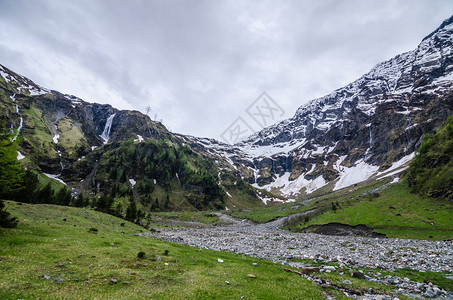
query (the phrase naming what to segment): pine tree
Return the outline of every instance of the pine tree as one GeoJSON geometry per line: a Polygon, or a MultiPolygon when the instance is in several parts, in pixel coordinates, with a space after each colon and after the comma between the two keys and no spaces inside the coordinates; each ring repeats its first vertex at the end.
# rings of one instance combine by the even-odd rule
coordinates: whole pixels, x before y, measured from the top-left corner
{"type": "Polygon", "coordinates": [[[130,203],[126,211],[126,214],[125,219],[131,222],[134,222],[137,218],[137,209],[135,201],[133,198],[130,198],[130,203]]]}
{"type": "Polygon", "coordinates": [[[45,203],[51,204],[55,203],[54,191],[52,188],[50,183],[48,183],[48,184],[38,191],[35,199],[35,203],[40,203],[38,204],[45,203]]]}
{"type": "Polygon", "coordinates": [[[30,170],[26,170],[24,175],[23,178],[23,189],[19,192],[17,194],[15,198],[16,201],[29,203],[33,203],[35,199],[38,187],[38,176],[30,170]]]}
{"type": "Polygon", "coordinates": [[[72,200],[72,196],[70,190],[65,187],[62,187],[58,192],[55,199],[56,203],[56,204],[61,205],[69,206],[71,204],[72,200]]]}
{"type": "Polygon", "coordinates": [[[74,197],[73,206],[78,207],[84,207],[86,205],[86,201],[84,196],[82,195],[84,194],[79,194],[75,199],[74,197]]]}

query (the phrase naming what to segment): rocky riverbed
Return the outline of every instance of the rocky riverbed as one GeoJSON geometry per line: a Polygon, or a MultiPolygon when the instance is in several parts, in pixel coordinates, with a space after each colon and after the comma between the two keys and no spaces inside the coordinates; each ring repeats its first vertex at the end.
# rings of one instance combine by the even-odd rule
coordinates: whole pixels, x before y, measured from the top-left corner
{"type": "MultiPolygon", "coordinates": [[[[315,262],[328,263],[334,263],[341,267],[352,268],[364,267],[391,270],[407,268],[423,272],[429,271],[453,273],[453,246],[452,241],[430,241],[395,239],[372,238],[348,236],[330,236],[308,233],[293,233],[279,229],[282,219],[264,224],[253,224],[245,220],[236,220],[227,215],[219,214],[220,220],[230,224],[221,226],[214,226],[206,228],[164,228],[155,233],[146,233],[146,235],[169,241],[197,247],[230,252],[267,259],[295,268],[302,268],[306,265],[298,260],[308,259],[315,262]]],[[[453,294],[445,291],[429,283],[417,283],[405,278],[381,276],[377,270],[376,275],[363,277],[367,280],[397,286],[399,294],[416,297],[431,298],[453,299],[453,294]]],[[[393,298],[375,298],[380,297],[371,293],[367,296],[353,296],[358,299],[395,299],[393,298]]],[[[315,275],[302,275],[318,284],[326,284],[315,275]]],[[[326,269],[321,267],[320,272],[329,272],[336,271],[331,268],[326,269]]]]}

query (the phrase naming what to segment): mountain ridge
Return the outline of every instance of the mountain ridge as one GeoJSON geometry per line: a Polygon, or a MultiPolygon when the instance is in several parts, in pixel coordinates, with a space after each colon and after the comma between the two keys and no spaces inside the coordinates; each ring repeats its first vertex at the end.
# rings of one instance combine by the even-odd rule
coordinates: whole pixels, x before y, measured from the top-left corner
{"type": "MultiPolygon", "coordinates": [[[[366,179],[404,161],[408,162],[420,144],[421,138],[425,133],[433,132],[452,111],[451,81],[452,77],[452,45],[453,17],[443,22],[440,26],[425,38],[416,49],[400,54],[389,60],[377,64],[370,71],[351,83],[323,97],[317,98],[298,108],[293,117],[267,127],[232,146],[223,145],[213,142],[205,148],[217,149],[219,156],[229,157],[237,169],[246,162],[242,175],[256,187],[278,192],[291,186],[297,192],[286,194],[296,196],[304,193],[299,190],[309,186],[309,193],[334,181],[353,184],[366,179]],[[346,168],[369,171],[355,179],[343,180],[348,174],[343,172],[346,168]]],[[[335,184],[334,189],[344,187],[344,184],[335,184]]],[[[202,144],[206,144],[207,139],[197,139],[202,144]]]]}
{"type": "MultiPolygon", "coordinates": [[[[423,135],[434,131],[453,111],[453,93],[451,88],[453,77],[453,16],[445,21],[434,31],[423,39],[417,48],[378,64],[361,77],[347,85],[299,107],[293,117],[267,127],[235,145],[228,145],[216,140],[172,133],[162,124],[137,111],[119,110],[108,104],[99,104],[86,102],[74,96],[43,88],[0,64],[0,86],[3,92],[1,105],[3,109],[2,118],[23,137],[21,144],[21,158],[26,157],[25,165],[61,179],[70,178],[78,161],[101,149],[102,154],[104,145],[132,140],[139,143],[148,140],[167,140],[181,148],[187,145],[203,159],[213,163],[212,176],[218,169],[219,185],[222,181],[221,177],[228,174],[255,187],[257,196],[265,203],[300,198],[319,190],[327,191],[340,189],[370,178],[378,178],[405,168],[420,144],[423,135]],[[36,155],[33,149],[42,149],[36,155]]],[[[234,188],[238,180],[230,181],[230,188],[234,188]]]]}

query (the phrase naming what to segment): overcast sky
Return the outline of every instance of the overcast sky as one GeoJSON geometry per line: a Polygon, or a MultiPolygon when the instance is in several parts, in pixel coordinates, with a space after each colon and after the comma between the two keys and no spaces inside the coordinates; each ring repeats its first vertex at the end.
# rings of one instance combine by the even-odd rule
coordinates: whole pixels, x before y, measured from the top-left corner
{"type": "Polygon", "coordinates": [[[133,0],[0,0],[0,63],[46,87],[77,96],[89,102],[108,103],[120,109],[132,109],[145,112],[147,105],[152,108],[151,116],[160,120],[174,132],[198,136],[219,138],[222,132],[240,116],[255,130],[261,129],[259,125],[248,117],[244,110],[265,90],[285,112],[281,118],[291,117],[299,106],[345,85],[361,76],[379,62],[415,48],[423,38],[453,14],[453,0],[400,1],[394,0],[365,1],[361,0],[290,1],[286,0],[258,1],[133,0]]]}

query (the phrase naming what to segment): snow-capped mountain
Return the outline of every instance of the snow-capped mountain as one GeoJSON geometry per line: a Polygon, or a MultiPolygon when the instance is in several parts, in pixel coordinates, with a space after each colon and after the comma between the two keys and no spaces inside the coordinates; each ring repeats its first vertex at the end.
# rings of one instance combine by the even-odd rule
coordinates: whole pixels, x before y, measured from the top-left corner
{"type": "Polygon", "coordinates": [[[453,112],[453,16],[424,39],[415,50],[401,54],[387,61],[378,64],[367,73],[355,81],[321,98],[316,99],[300,107],[293,117],[255,133],[244,141],[233,146],[206,139],[190,138],[193,144],[197,144],[207,152],[225,158],[235,171],[240,172],[243,178],[257,187],[276,192],[289,198],[312,192],[322,187],[335,190],[354,184],[372,177],[384,176],[403,166],[410,161],[419,145],[424,134],[432,131],[453,112]]]}
{"type": "MultiPolygon", "coordinates": [[[[235,145],[228,145],[215,140],[175,134],[168,131],[163,125],[136,111],[120,111],[111,106],[85,102],[77,97],[42,88],[26,78],[0,65],[0,118],[21,136],[19,159],[25,159],[28,167],[74,183],[82,189],[98,192],[109,187],[110,168],[103,173],[97,168],[103,164],[104,151],[109,151],[127,141],[141,142],[145,140],[167,141],[185,153],[186,145],[198,155],[202,156],[209,170],[230,199],[238,198],[237,205],[245,197],[255,204],[255,191],[246,182],[257,188],[266,189],[282,199],[295,199],[318,190],[327,191],[340,189],[368,179],[394,175],[402,170],[413,157],[424,134],[433,132],[453,112],[453,16],[424,39],[416,49],[379,64],[357,80],[325,96],[300,107],[293,117],[266,128],[235,145]]],[[[128,177],[139,187],[154,181],[147,177],[141,182],[134,168],[123,179],[128,177]]],[[[277,199],[270,194],[258,190],[257,195],[265,202],[277,199]]],[[[180,188],[193,196],[194,186],[185,185],[180,188]]],[[[180,181],[179,173],[164,176],[180,181]]]]}

